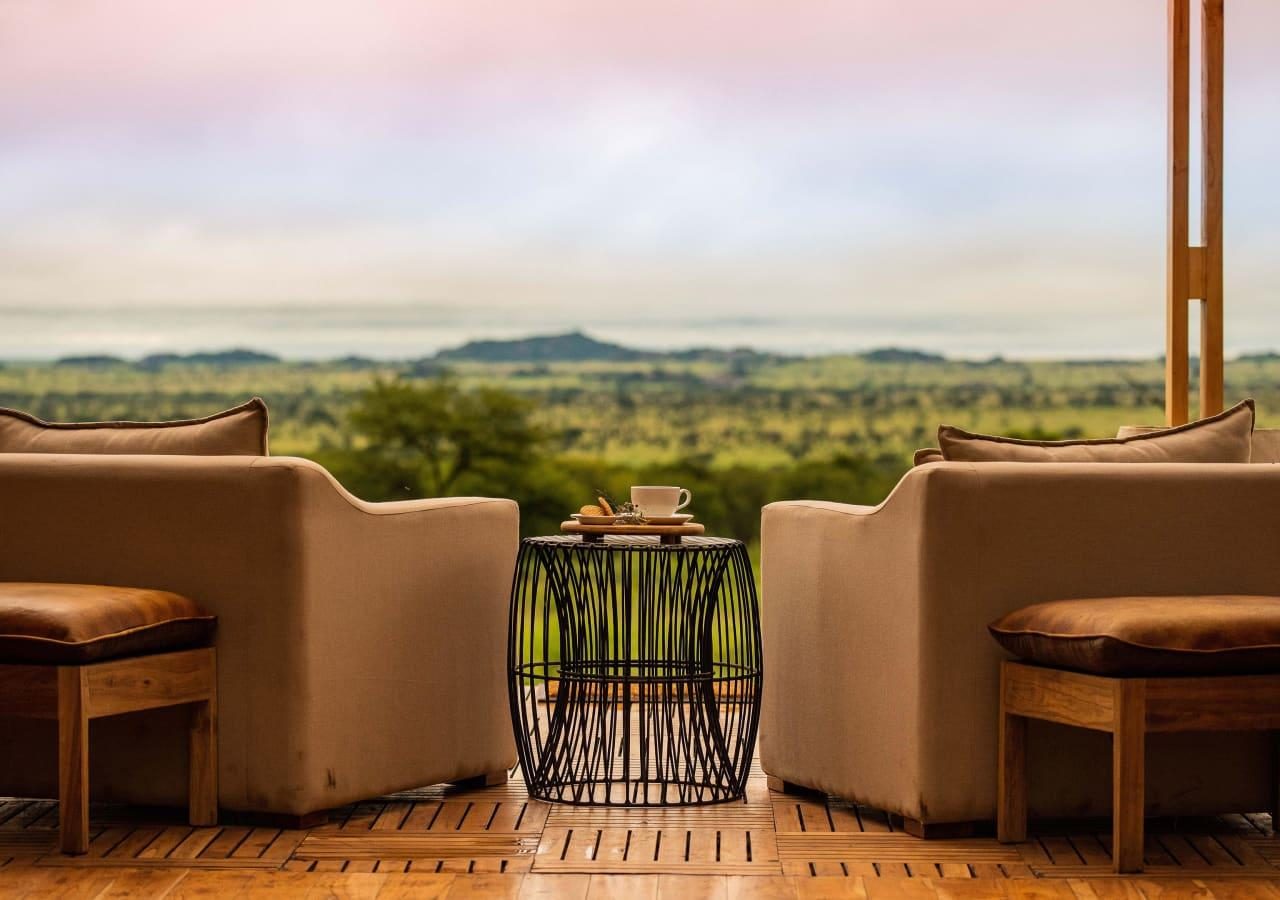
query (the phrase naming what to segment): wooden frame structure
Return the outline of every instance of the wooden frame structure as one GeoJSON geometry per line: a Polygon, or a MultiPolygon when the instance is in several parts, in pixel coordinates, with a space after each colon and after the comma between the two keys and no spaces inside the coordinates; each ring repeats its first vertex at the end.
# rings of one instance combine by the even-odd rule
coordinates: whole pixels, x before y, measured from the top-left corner
{"type": "MultiPolygon", "coordinates": [[[[1004,661],[1001,667],[997,820],[997,837],[1001,843],[1017,843],[1027,840],[1027,720],[1033,718],[1111,733],[1113,742],[1112,789],[1113,793],[1112,858],[1115,873],[1140,873],[1144,867],[1145,735],[1154,732],[1280,730],[1280,675],[1217,676],[1142,678],[1107,677],[1004,661]]],[[[1271,795],[1273,818],[1280,809],[1277,794],[1271,795]]]]}
{"type": "Polygon", "coordinates": [[[1189,333],[1189,302],[1200,300],[1200,417],[1212,415],[1223,410],[1224,337],[1223,332],[1223,260],[1224,0],[1200,0],[1202,48],[1200,80],[1201,110],[1201,231],[1199,245],[1190,245],[1190,136],[1191,0],[1168,0],[1169,36],[1167,323],[1166,335],[1166,418],[1169,425],[1183,424],[1189,420],[1190,366],[1189,333]]]}
{"type": "Polygon", "coordinates": [[[123,658],[87,665],[0,665],[0,715],[54,719],[58,721],[58,768],[60,849],[67,854],[86,854],[89,843],[89,722],[95,718],[176,705],[191,705],[189,748],[189,820],[191,825],[214,825],[217,821],[217,759],[216,654],[210,648],[123,658]]]}

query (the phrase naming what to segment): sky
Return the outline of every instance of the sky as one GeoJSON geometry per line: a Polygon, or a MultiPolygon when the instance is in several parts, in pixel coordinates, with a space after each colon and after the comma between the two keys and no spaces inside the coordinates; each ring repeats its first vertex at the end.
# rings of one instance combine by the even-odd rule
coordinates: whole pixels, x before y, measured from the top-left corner
{"type": "MultiPolygon", "coordinates": [[[[856,349],[894,343],[966,355],[1057,356],[1154,355],[1162,351],[1165,206],[1165,17],[1163,0],[733,0],[362,0],[0,0],[0,357],[248,345],[289,355],[411,356],[466,339],[577,329],[646,346],[747,343],[791,351],[856,349]]],[[[1226,282],[1228,350],[1280,348],[1280,96],[1280,5],[1273,0],[1229,0],[1227,32],[1226,282]]]]}

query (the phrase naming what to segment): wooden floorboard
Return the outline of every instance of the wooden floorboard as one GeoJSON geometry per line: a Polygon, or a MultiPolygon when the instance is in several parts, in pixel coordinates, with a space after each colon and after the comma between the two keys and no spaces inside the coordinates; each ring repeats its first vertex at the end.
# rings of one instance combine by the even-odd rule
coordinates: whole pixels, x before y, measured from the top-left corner
{"type": "Polygon", "coordinates": [[[926,874],[900,879],[861,875],[778,876],[561,874],[518,874],[446,872],[323,871],[309,870],[250,872],[179,869],[76,870],[40,868],[6,869],[5,896],[172,897],[274,896],[403,897],[564,897],[609,898],[643,897],[792,898],[894,897],[963,898],[1010,897],[1044,898],[1175,897],[1227,898],[1246,897],[1280,897],[1280,881],[1262,878],[1175,877],[1153,872],[1137,878],[1068,878],[1051,880],[971,878],[962,880],[926,874]]]}
{"type": "Polygon", "coordinates": [[[88,855],[68,858],[56,853],[57,804],[44,800],[0,799],[0,897],[213,897],[263,894],[356,897],[664,897],[717,898],[1036,897],[1099,898],[1172,896],[1280,898],[1280,844],[1265,813],[1177,820],[1149,820],[1143,876],[1119,879],[1111,874],[1109,821],[1037,822],[1032,839],[1020,845],[1002,845],[988,837],[922,841],[905,833],[883,812],[828,798],[771,794],[757,768],[750,779],[747,801],[699,808],[616,809],[552,805],[528,798],[517,772],[506,785],[486,789],[431,786],[336,809],[326,824],[304,831],[242,825],[194,829],[182,823],[181,811],[94,806],[88,855]]]}
{"type": "Polygon", "coordinates": [[[898,879],[864,875],[781,876],[561,874],[505,874],[497,873],[282,870],[268,872],[178,869],[137,869],[96,870],[7,867],[2,884],[6,897],[174,898],[259,897],[426,898],[513,898],[581,898],[585,900],[627,900],[631,898],[715,898],[719,900],[806,900],[810,898],[949,898],[1026,898],[1074,900],[1129,898],[1280,898],[1280,880],[1259,878],[1181,877],[1151,874],[1133,878],[1077,878],[1050,880],[989,878],[956,879],[927,874],[898,879]]]}

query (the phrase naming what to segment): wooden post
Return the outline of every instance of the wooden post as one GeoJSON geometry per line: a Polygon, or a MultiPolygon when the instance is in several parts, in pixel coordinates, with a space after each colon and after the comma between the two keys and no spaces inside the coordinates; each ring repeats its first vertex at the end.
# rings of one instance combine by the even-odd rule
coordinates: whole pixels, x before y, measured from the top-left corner
{"type": "Polygon", "coordinates": [[[1168,144],[1169,148],[1166,363],[1166,417],[1169,425],[1184,424],[1189,418],[1190,363],[1189,356],[1189,302],[1201,301],[1200,388],[1200,416],[1212,415],[1223,410],[1224,343],[1223,336],[1223,156],[1224,0],[1201,0],[1203,32],[1201,78],[1202,117],[1201,142],[1202,227],[1199,247],[1189,245],[1190,63],[1190,0],[1168,0],[1169,24],[1169,77],[1168,144]]]}
{"type": "Polygon", "coordinates": [[[1166,356],[1166,419],[1171,426],[1188,422],[1189,369],[1188,348],[1189,334],[1188,311],[1190,267],[1189,256],[1189,90],[1190,44],[1189,0],[1168,0],[1169,22],[1168,148],[1169,152],[1166,356]]]}
{"type": "Polygon", "coordinates": [[[1224,409],[1223,257],[1224,41],[1224,0],[1202,0],[1202,63],[1201,78],[1202,100],[1202,218],[1201,241],[1203,248],[1202,284],[1197,286],[1201,305],[1200,416],[1214,415],[1224,409]]]}

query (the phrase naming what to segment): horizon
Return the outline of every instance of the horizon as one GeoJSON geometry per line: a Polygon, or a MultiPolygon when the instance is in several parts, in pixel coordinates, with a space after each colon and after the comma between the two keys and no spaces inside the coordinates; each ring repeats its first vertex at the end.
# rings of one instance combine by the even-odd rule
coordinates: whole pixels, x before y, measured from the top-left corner
{"type": "MultiPolygon", "coordinates": [[[[779,0],[699,5],[541,0],[493,15],[457,0],[428,5],[394,0],[372,11],[353,0],[263,5],[237,0],[209,8],[151,0],[62,4],[14,0],[0,7],[0,147],[0,335],[36,356],[143,352],[258,340],[284,356],[401,355],[410,345],[428,351],[462,339],[577,327],[653,345],[750,343],[767,349],[841,351],[894,343],[965,356],[1110,356],[1160,353],[1164,334],[1165,75],[1163,10],[1139,3],[1028,4],[1010,0],[818,3],[799,13],[779,0]]],[[[1271,167],[1280,153],[1280,73],[1271,62],[1280,10],[1271,0],[1233,0],[1227,23],[1226,347],[1236,353],[1279,344],[1280,218],[1271,167]]]]}
{"type": "MultiPolygon", "coordinates": [[[[684,353],[722,353],[745,352],[796,360],[866,356],[889,352],[920,355],[940,362],[970,364],[1027,363],[1135,364],[1163,363],[1164,355],[1148,356],[1081,357],[1021,357],[998,354],[982,357],[940,353],[909,345],[878,345],[836,352],[792,353],[775,352],[748,345],[732,346],[716,346],[693,344],[661,348],[610,341],[581,328],[565,332],[529,334],[507,339],[474,339],[417,356],[395,357],[372,357],[356,353],[324,357],[291,357],[250,345],[212,346],[188,350],[157,350],[145,354],[79,353],[53,357],[14,356],[0,357],[0,363],[27,364],[70,364],[85,361],[111,361],[133,366],[150,358],[173,356],[180,361],[188,357],[246,355],[268,357],[272,363],[293,364],[335,364],[351,360],[390,365],[405,364],[436,359],[440,354],[482,343],[510,344],[576,337],[624,351],[651,354],[660,362],[663,357],[684,353]]],[[[1258,349],[1227,356],[1226,363],[1246,361],[1253,357],[1280,356],[1280,350],[1258,349]]],[[[548,359],[517,361],[530,364],[574,361],[548,359]]],[[[1195,353],[1189,358],[1193,366],[1199,362],[1195,353]]]]}
{"type": "MultiPolygon", "coordinates": [[[[111,355],[134,359],[155,353],[188,353],[250,345],[263,352],[298,361],[360,356],[378,360],[417,359],[477,340],[514,340],[580,331],[600,340],[663,352],[693,348],[728,349],[746,347],[762,352],[801,356],[848,355],[886,347],[906,347],[955,359],[1066,360],[1163,358],[1163,340],[1153,339],[1138,347],[1123,342],[1067,343],[1057,332],[1025,331],[1018,322],[993,313],[959,316],[894,314],[799,317],[753,315],[678,317],[630,312],[598,314],[591,323],[574,314],[554,318],[538,310],[513,312],[499,319],[446,308],[396,304],[230,306],[207,309],[146,304],[132,307],[28,309],[0,306],[0,333],[19,338],[0,347],[0,359],[42,361],[71,356],[111,355]]],[[[1227,345],[1227,358],[1267,352],[1280,345],[1280,333],[1272,343],[1253,338],[1227,345]]],[[[1131,320],[1117,315],[1106,323],[1108,329],[1131,320]]],[[[1197,321],[1192,317],[1192,349],[1195,356],[1197,321]]]]}

